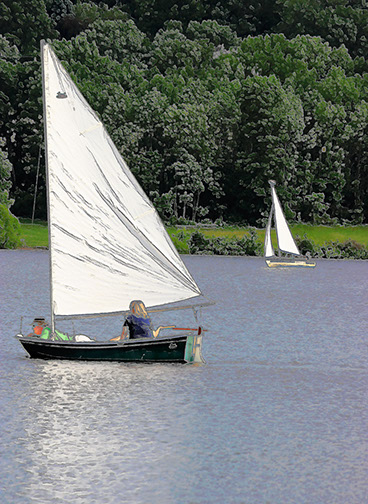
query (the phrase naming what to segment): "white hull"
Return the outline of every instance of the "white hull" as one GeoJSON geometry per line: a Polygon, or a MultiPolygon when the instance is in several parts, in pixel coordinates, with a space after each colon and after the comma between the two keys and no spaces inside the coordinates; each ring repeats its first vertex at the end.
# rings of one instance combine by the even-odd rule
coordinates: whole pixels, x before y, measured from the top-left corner
{"type": "Polygon", "coordinates": [[[316,266],[316,262],[312,261],[302,258],[271,258],[269,259],[265,259],[267,266],[271,268],[290,267],[304,267],[313,268],[316,266]]]}

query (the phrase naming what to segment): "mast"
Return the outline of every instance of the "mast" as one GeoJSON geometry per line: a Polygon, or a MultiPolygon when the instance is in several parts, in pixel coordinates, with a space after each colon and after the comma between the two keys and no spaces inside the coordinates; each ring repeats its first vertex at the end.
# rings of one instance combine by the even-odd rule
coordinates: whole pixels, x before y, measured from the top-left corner
{"type": "Polygon", "coordinates": [[[52,258],[51,235],[50,208],[49,184],[48,155],[47,128],[47,124],[46,91],[46,77],[44,55],[44,47],[46,43],[43,39],[40,42],[41,57],[42,75],[43,106],[44,133],[45,151],[45,167],[47,195],[47,211],[48,223],[49,253],[49,270],[50,298],[51,320],[51,329],[53,334],[55,331],[55,326],[54,305],[53,300],[52,277],[52,258]]]}

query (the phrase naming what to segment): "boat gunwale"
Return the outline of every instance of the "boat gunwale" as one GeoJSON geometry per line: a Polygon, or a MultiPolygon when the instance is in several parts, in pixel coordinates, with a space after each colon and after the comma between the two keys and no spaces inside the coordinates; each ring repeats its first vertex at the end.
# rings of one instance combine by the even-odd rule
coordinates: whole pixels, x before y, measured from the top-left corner
{"type": "Polygon", "coordinates": [[[187,337],[193,335],[188,332],[184,334],[180,335],[165,336],[156,338],[141,338],[129,339],[121,341],[85,341],[81,342],[75,341],[65,341],[45,339],[40,339],[39,337],[19,335],[15,335],[15,338],[22,342],[24,342],[38,346],[42,346],[47,345],[56,347],[60,346],[65,348],[70,346],[71,348],[75,347],[88,348],[110,348],[126,346],[130,347],[146,345],[156,345],[162,343],[173,341],[185,341],[187,337]]]}

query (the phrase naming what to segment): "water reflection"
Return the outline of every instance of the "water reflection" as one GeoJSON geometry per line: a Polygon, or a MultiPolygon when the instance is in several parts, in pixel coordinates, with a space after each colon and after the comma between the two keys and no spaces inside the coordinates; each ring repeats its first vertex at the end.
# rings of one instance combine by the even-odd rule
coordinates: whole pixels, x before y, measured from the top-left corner
{"type": "MultiPolygon", "coordinates": [[[[37,364],[37,373],[30,378],[27,384],[28,401],[24,405],[22,428],[24,435],[20,440],[27,454],[22,466],[26,474],[26,494],[32,497],[32,503],[71,497],[73,502],[93,502],[102,502],[99,487],[102,474],[109,487],[110,501],[105,496],[103,502],[119,502],[113,495],[120,495],[123,487],[125,497],[134,500],[134,495],[143,493],[148,486],[153,486],[147,482],[147,467],[154,467],[173,456],[171,436],[183,435],[178,421],[178,428],[171,432],[172,421],[162,413],[168,407],[164,405],[170,396],[170,409],[176,407],[172,402],[172,390],[177,380],[178,366],[149,365],[151,366],[89,363],[43,362],[37,364]]],[[[170,486],[166,489],[162,481],[155,490],[170,503],[170,486]]],[[[190,408],[178,399],[181,414],[188,415],[190,408]]],[[[190,435],[190,419],[186,418],[184,439],[190,435]]]]}

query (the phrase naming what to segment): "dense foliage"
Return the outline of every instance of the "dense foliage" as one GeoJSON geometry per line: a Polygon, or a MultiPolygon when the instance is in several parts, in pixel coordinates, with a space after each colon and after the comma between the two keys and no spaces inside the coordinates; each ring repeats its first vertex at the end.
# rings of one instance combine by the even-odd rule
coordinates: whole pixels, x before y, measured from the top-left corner
{"type": "MultiPolygon", "coordinates": [[[[68,0],[0,0],[0,137],[5,139],[0,149],[13,166],[11,196],[15,201],[11,211],[19,216],[31,216],[34,190],[37,182],[37,218],[46,217],[44,167],[38,181],[36,175],[43,135],[39,51],[39,39],[49,39],[58,55],[91,105],[99,114],[120,151],[165,220],[173,222],[199,221],[205,218],[262,225],[268,213],[270,202],[268,179],[275,178],[288,219],[318,223],[347,222],[366,223],[368,219],[368,72],[367,68],[368,10],[363,0],[278,0],[252,0],[248,2],[237,0],[107,0],[103,2],[68,0]]],[[[7,190],[9,177],[0,172],[0,191],[7,190]]]]}

